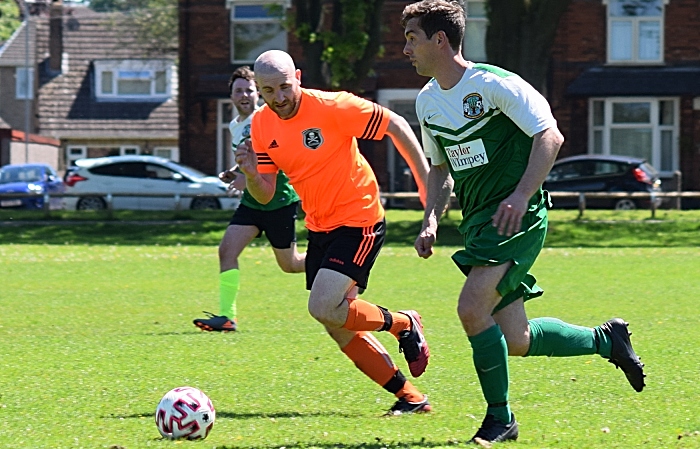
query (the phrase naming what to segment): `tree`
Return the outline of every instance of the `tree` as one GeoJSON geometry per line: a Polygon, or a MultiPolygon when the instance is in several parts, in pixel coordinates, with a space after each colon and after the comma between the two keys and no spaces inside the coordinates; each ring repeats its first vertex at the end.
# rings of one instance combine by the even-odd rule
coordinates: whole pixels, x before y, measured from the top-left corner
{"type": "Polygon", "coordinates": [[[21,23],[19,19],[20,13],[18,6],[13,0],[8,2],[0,2],[0,43],[6,41],[14,33],[21,23]]]}
{"type": "Polygon", "coordinates": [[[119,19],[122,23],[135,29],[137,42],[150,54],[169,54],[177,51],[178,39],[178,25],[177,0],[91,0],[90,7],[95,10],[105,12],[123,12],[124,16],[119,19]]]}
{"type": "Polygon", "coordinates": [[[545,91],[550,52],[560,19],[569,6],[570,0],[488,0],[487,11],[489,22],[486,39],[487,58],[488,62],[519,74],[541,92],[545,91]]]}
{"type": "Polygon", "coordinates": [[[288,21],[288,26],[300,41],[303,48],[304,60],[304,74],[305,84],[310,87],[341,89],[359,93],[362,81],[371,73],[374,60],[382,51],[381,39],[382,23],[381,25],[383,0],[299,0],[295,2],[296,15],[288,21]]]}

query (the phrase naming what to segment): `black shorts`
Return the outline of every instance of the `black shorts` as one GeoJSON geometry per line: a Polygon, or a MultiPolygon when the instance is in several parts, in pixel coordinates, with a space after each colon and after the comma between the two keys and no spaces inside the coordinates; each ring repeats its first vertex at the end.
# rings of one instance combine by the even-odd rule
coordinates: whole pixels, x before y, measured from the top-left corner
{"type": "Polygon", "coordinates": [[[254,209],[241,204],[234,213],[229,225],[254,226],[258,228],[259,232],[256,238],[259,238],[264,232],[272,247],[278,249],[288,249],[296,240],[295,222],[297,217],[297,211],[298,201],[281,208],[269,211],[254,209]]]}
{"type": "Polygon", "coordinates": [[[362,228],[350,227],[341,227],[329,232],[308,231],[308,244],[306,260],[306,286],[309,291],[318,272],[323,267],[346,275],[356,281],[358,288],[366,289],[370,271],[385,240],[386,224],[384,219],[374,225],[362,228]]]}

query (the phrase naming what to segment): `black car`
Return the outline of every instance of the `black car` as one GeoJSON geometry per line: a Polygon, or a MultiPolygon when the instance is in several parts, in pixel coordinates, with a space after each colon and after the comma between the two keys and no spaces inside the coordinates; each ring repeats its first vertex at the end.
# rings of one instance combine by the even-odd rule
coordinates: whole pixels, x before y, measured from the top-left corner
{"type": "MultiPolygon", "coordinates": [[[[623,156],[581,155],[558,159],[544,182],[543,188],[551,192],[643,192],[656,193],[661,192],[661,183],[657,171],[643,159],[623,156]]],[[[607,209],[626,210],[640,208],[650,208],[652,199],[644,198],[590,198],[586,197],[586,207],[607,209]]],[[[555,197],[553,201],[554,208],[578,208],[578,197],[555,197]]],[[[660,200],[656,197],[656,206],[660,205],[660,200]]]]}

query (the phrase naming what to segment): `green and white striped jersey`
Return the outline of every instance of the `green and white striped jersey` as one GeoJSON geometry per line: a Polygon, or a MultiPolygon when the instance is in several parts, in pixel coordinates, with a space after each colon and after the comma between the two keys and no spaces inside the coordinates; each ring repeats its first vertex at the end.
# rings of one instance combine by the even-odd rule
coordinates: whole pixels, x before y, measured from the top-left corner
{"type": "Polygon", "coordinates": [[[529,84],[517,75],[494,66],[470,63],[458,84],[448,90],[443,90],[433,78],[425,85],[417,97],[416,108],[421,126],[423,149],[433,165],[448,163],[454,182],[454,190],[462,209],[464,224],[474,220],[487,222],[499,204],[514,191],[527,166],[532,146],[532,136],[548,128],[556,126],[556,121],[545,98],[529,84]]]}

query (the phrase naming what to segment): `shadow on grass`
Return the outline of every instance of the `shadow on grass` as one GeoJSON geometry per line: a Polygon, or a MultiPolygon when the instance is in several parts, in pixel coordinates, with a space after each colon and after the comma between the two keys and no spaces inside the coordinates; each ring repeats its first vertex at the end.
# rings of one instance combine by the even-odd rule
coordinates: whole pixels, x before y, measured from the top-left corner
{"type": "MultiPolygon", "coordinates": [[[[277,419],[294,418],[321,417],[332,417],[355,418],[356,414],[339,412],[284,412],[266,413],[262,412],[256,413],[249,413],[231,412],[216,410],[216,419],[233,419],[237,420],[248,419],[268,419],[273,418],[277,419]]],[[[153,411],[146,413],[138,413],[127,415],[107,415],[101,417],[105,419],[132,419],[153,418],[153,411]]]]}
{"type": "MultiPolygon", "coordinates": [[[[378,449],[401,448],[413,448],[418,447],[422,448],[441,447],[451,446],[461,444],[457,440],[439,441],[430,441],[425,438],[419,440],[405,441],[386,441],[377,437],[374,442],[359,443],[353,444],[326,442],[320,443],[318,442],[288,443],[277,445],[246,445],[245,447],[251,449],[279,449],[281,445],[288,449],[311,449],[315,448],[324,449],[378,449]]],[[[224,445],[222,446],[216,446],[216,449],[237,449],[244,446],[224,445]]],[[[467,442],[461,442],[463,444],[467,442]]]]}

